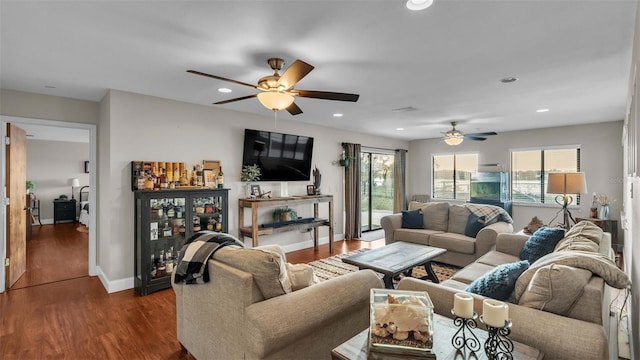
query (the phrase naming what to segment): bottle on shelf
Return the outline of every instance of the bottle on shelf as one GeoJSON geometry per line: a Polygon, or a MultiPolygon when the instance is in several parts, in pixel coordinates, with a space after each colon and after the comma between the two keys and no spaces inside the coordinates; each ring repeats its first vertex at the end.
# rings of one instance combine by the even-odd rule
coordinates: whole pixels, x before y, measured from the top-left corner
{"type": "Polygon", "coordinates": [[[217,187],[220,189],[224,188],[224,174],[222,168],[223,167],[220,167],[217,178],[217,187]]]}

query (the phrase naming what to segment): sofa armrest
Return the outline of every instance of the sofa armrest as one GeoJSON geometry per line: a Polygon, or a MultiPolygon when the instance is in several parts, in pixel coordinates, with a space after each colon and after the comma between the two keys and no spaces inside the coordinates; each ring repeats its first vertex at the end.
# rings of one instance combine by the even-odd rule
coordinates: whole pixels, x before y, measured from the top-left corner
{"type": "Polygon", "coordinates": [[[519,234],[512,234],[502,233],[497,236],[496,241],[496,249],[497,251],[519,257],[520,252],[526,242],[529,238],[529,235],[519,234]]]}
{"type": "Polygon", "coordinates": [[[245,343],[249,348],[249,352],[259,358],[263,358],[287,346],[291,343],[312,335],[321,329],[345,331],[350,334],[347,338],[356,334],[366,327],[368,323],[368,313],[371,288],[384,288],[383,284],[380,278],[371,270],[362,270],[334,278],[288,294],[283,295],[250,305],[246,309],[246,330],[245,343]],[[365,315],[362,322],[348,323],[349,315],[360,311],[365,315]]]}
{"type": "MultiPolygon", "coordinates": [[[[510,303],[509,308],[510,317],[513,323],[510,338],[538,349],[545,354],[545,358],[556,359],[579,359],[600,360],[608,358],[608,345],[603,326],[558,315],[551,313],[510,303]]],[[[412,278],[403,278],[397,288],[403,290],[426,291],[434,304],[434,312],[442,316],[451,317],[454,294],[462,291],[446,286],[412,278]]],[[[482,302],[486,297],[471,294],[474,298],[474,311],[482,315],[482,302]]]]}
{"type": "Polygon", "coordinates": [[[394,237],[394,233],[395,229],[401,228],[402,224],[402,215],[400,212],[395,214],[387,215],[381,218],[380,223],[384,231],[385,235],[385,244],[390,244],[395,242],[394,237]]]}
{"type": "Polygon", "coordinates": [[[499,234],[504,233],[510,233],[514,230],[512,224],[504,222],[496,222],[481,229],[476,236],[476,251],[475,255],[477,259],[478,258],[486,253],[491,250],[496,244],[496,239],[499,234]]]}

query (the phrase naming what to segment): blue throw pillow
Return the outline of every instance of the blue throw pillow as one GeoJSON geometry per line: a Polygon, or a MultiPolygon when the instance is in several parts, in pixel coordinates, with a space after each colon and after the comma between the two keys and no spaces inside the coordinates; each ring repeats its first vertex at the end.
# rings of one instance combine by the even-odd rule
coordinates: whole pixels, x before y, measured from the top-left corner
{"type": "Polygon", "coordinates": [[[465,289],[466,291],[502,301],[507,300],[511,293],[513,292],[516,281],[523,272],[528,269],[530,264],[527,260],[522,260],[517,262],[500,265],[488,273],[475,280],[465,289]]]}
{"type": "Polygon", "coordinates": [[[542,227],[535,231],[525,243],[518,257],[522,260],[527,260],[531,263],[533,263],[543,256],[552,252],[558,243],[565,236],[565,230],[560,228],[542,227]]]}
{"type": "Polygon", "coordinates": [[[417,210],[402,211],[402,228],[416,229],[420,229],[424,228],[423,223],[424,223],[422,211],[419,209],[415,209],[417,210]]]}
{"type": "Polygon", "coordinates": [[[480,230],[485,227],[486,221],[486,216],[478,216],[473,213],[469,214],[467,223],[465,229],[465,235],[471,237],[475,238],[480,230]]]}

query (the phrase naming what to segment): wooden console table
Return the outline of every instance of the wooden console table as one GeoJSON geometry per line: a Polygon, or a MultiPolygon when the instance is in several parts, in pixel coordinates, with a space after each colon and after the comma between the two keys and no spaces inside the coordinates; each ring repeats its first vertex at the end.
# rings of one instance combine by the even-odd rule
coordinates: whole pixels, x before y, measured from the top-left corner
{"type": "Polygon", "coordinates": [[[333,245],[334,240],[333,221],[333,195],[311,195],[309,196],[298,196],[274,198],[270,199],[252,198],[241,198],[238,202],[239,209],[238,218],[239,237],[242,239],[246,237],[252,238],[252,247],[258,246],[258,236],[263,235],[274,234],[287,231],[313,229],[314,248],[318,248],[318,226],[329,226],[329,245],[330,253],[334,252],[333,245]],[[263,227],[258,224],[258,208],[270,208],[284,206],[296,205],[297,204],[313,204],[314,208],[314,219],[309,222],[292,223],[278,227],[263,227]],[[319,218],[319,203],[328,202],[328,219],[323,219],[319,218]],[[245,227],[244,214],[245,208],[251,208],[251,224],[245,227]]]}

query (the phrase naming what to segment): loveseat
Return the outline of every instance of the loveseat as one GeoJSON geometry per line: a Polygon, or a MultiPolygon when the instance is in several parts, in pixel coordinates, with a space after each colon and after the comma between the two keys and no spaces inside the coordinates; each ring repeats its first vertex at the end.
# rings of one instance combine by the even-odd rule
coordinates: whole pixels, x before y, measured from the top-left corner
{"type": "Polygon", "coordinates": [[[207,262],[210,282],[202,284],[184,285],[175,283],[175,274],[172,280],[172,285],[176,295],[177,325],[177,336],[183,347],[197,359],[307,359],[330,358],[332,349],[367,327],[369,323],[369,297],[371,288],[383,288],[383,284],[379,277],[371,270],[358,271],[293,291],[299,287],[287,271],[285,254],[277,247],[274,251],[273,246],[248,249],[231,246],[222,248],[207,262]]]}
{"type": "Polygon", "coordinates": [[[385,241],[387,245],[396,241],[404,241],[447,249],[446,253],[433,260],[461,267],[471,263],[489,251],[495,244],[497,235],[501,233],[513,233],[512,219],[504,209],[492,205],[474,204],[451,204],[444,202],[435,202],[421,203],[413,201],[409,203],[409,211],[383,216],[380,221],[385,234],[385,241]],[[422,215],[422,223],[407,224],[405,220],[415,211],[420,211],[422,215]]]}
{"type": "MultiPolygon", "coordinates": [[[[513,323],[510,338],[541,350],[545,355],[544,359],[609,359],[608,346],[609,306],[612,289],[605,282],[621,289],[630,285],[628,277],[614,265],[611,247],[611,236],[590,222],[581,222],[570,230],[550,254],[543,256],[529,265],[528,269],[518,276],[508,299],[510,317],[513,323]]],[[[426,291],[433,302],[436,313],[450,317],[455,293],[465,291],[474,280],[487,277],[499,267],[519,262],[529,236],[514,234],[498,234],[495,248],[442,283],[436,284],[412,278],[403,278],[398,285],[398,289],[426,291]]],[[[473,294],[475,312],[481,315],[484,296],[473,294]]]]}

